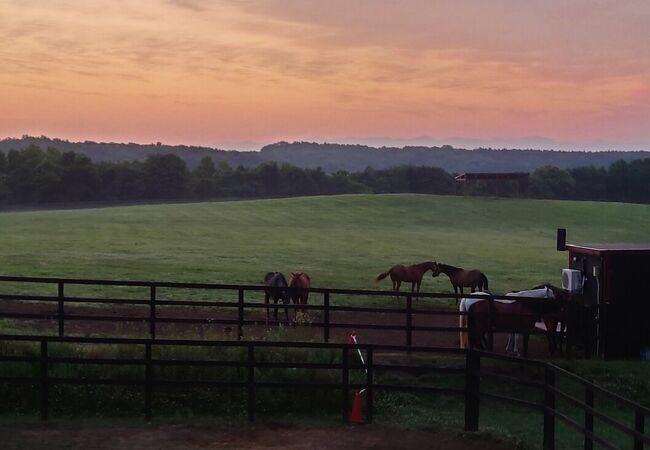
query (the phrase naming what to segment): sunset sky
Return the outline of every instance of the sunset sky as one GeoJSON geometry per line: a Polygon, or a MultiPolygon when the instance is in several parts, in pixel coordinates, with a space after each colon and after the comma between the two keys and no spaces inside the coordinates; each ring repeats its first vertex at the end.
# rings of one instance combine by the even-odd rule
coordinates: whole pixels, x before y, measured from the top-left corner
{"type": "Polygon", "coordinates": [[[486,0],[454,1],[412,0],[283,0],[249,1],[154,0],[123,1],[0,0],[0,138],[28,134],[78,140],[209,145],[242,150],[281,140],[304,140],[384,143],[429,141],[433,143],[456,142],[461,138],[487,144],[495,142],[514,145],[531,137],[544,138],[559,148],[650,149],[650,0],[486,0]]]}

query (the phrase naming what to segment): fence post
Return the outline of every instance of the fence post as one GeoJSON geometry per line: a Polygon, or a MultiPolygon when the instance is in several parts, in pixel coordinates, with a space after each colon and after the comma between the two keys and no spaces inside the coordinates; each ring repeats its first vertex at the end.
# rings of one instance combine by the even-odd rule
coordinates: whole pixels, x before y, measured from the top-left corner
{"type": "Polygon", "coordinates": [[[60,338],[64,336],[64,282],[58,282],[58,334],[60,338]]]}
{"type": "Polygon", "coordinates": [[[48,418],[48,403],[49,391],[48,368],[48,344],[46,340],[42,340],[40,344],[41,348],[40,362],[41,376],[41,395],[40,410],[41,420],[46,421],[48,418]]]}
{"type": "MultiPolygon", "coordinates": [[[[412,295],[407,293],[406,298],[406,346],[411,347],[412,345],[412,295]]],[[[408,351],[410,354],[410,349],[408,351]]]]}
{"type": "Polygon", "coordinates": [[[494,299],[491,297],[489,297],[488,300],[488,347],[490,351],[494,351],[494,331],[493,333],[494,327],[494,299]]]}
{"type": "MultiPolygon", "coordinates": [[[[638,433],[643,434],[644,432],[644,414],[639,411],[635,411],[635,429],[638,433]]],[[[643,450],[644,446],[644,441],[636,436],[634,439],[634,450],[643,450]]]]}
{"type": "Polygon", "coordinates": [[[545,366],[545,380],[544,403],[544,417],[543,428],[544,432],[543,441],[543,450],[555,450],[555,394],[554,390],[555,386],[555,371],[549,366],[545,366]]]}
{"type": "Polygon", "coordinates": [[[575,312],[574,302],[572,298],[569,298],[567,305],[567,317],[566,340],[566,355],[570,360],[573,356],[573,352],[575,337],[576,330],[577,326],[575,312]]]}
{"type": "Polygon", "coordinates": [[[469,349],[466,353],[465,389],[465,431],[469,431],[474,432],[478,431],[479,423],[479,407],[480,385],[480,356],[476,351],[469,349]]]}
{"type": "Polygon", "coordinates": [[[151,343],[145,343],[145,394],[144,398],[145,402],[145,419],[147,422],[151,422],[151,414],[152,380],[153,373],[152,372],[152,352],[151,343]]]}
{"type": "Polygon", "coordinates": [[[249,344],[248,347],[248,405],[247,409],[248,413],[248,421],[252,423],[255,421],[255,364],[254,349],[255,349],[253,344],[249,344]]]}
{"type": "Polygon", "coordinates": [[[244,291],[241,287],[238,290],[238,340],[241,340],[243,335],[244,308],[244,291]]]}
{"type": "Polygon", "coordinates": [[[373,375],[373,348],[371,347],[367,348],[366,360],[366,423],[372,423],[373,417],[373,382],[374,384],[373,375]]]}
{"type": "Polygon", "coordinates": [[[151,339],[156,339],[156,286],[151,284],[150,289],[150,316],[149,320],[150,324],[150,335],[151,339]]]}
{"type": "MultiPolygon", "coordinates": [[[[585,403],[588,407],[593,408],[594,406],[594,393],[592,388],[586,385],[585,392],[585,403]]],[[[589,411],[585,410],[585,415],[584,426],[586,430],[592,433],[594,429],[593,420],[593,414],[589,411]]],[[[590,436],[584,435],[584,450],[593,450],[593,441],[590,436]]]]}
{"type": "Polygon", "coordinates": [[[348,357],[349,349],[349,345],[347,345],[342,348],[342,414],[343,422],[348,423],[349,392],[349,361],[348,357]]]}
{"type": "Polygon", "coordinates": [[[329,311],[330,303],[330,295],[329,291],[325,291],[324,296],[323,326],[324,334],[324,341],[329,343],[330,333],[330,309],[329,311]]]}

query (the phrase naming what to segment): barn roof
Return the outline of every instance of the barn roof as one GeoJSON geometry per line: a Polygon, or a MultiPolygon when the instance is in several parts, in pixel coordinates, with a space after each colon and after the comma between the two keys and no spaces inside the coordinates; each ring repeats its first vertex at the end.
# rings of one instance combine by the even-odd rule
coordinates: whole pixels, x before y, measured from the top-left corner
{"type": "Polygon", "coordinates": [[[650,243],[595,243],[593,244],[567,244],[566,246],[569,251],[576,253],[582,253],[598,255],[609,254],[607,255],[620,254],[646,254],[650,255],[650,243]]]}
{"type": "Polygon", "coordinates": [[[530,173],[522,172],[507,172],[495,173],[470,172],[466,173],[463,173],[455,177],[455,181],[480,180],[515,180],[524,179],[528,177],[530,173]]]}

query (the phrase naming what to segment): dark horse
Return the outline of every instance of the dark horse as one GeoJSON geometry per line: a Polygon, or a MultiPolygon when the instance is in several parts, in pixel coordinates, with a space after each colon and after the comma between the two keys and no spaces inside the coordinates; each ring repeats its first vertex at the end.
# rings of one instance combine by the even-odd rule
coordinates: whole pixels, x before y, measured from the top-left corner
{"type": "MultiPolygon", "coordinates": [[[[304,289],[302,290],[296,290],[291,292],[291,298],[294,304],[299,305],[306,305],[308,300],[309,294],[308,290],[311,284],[311,280],[308,274],[304,272],[292,272],[292,276],[289,282],[289,288],[304,289]]],[[[304,315],[304,308],[300,308],[296,311],[301,311],[304,315]]]]}
{"type": "MultiPolygon", "coordinates": [[[[566,294],[562,290],[551,285],[542,285],[534,289],[540,289],[544,288],[548,290],[547,297],[533,297],[506,303],[498,300],[492,302],[493,311],[492,318],[492,323],[490,323],[490,301],[480,301],[471,305],[468,310],[469,347],[484,348],[485,336],[491,329],[495,332],[502,332],[523,335],[523,356],[527,357],[529,335],[535,328],[536,323],[541,319],[545,324],[547,337],[549,341],[549,349],[552,355],[556,349],[556,339],[558,322],[563,326],[566,309],[566,294]]],[[[513,292],[506,295],[520,296],[520,292],[513,292]]],[[[521,296],[526,296],[525,292],[532,291],[521,291],[521,296]]]]}
{"type": "MultiPolygon", "coordinates": [[[[278,311],[277,304],[280,299],[286,305],[290,303],[290,298],[288,290],[288,284],[284,275],[279,272],[269,272],[264,276],[265,293],[266,315],[266,323],[268,326],[269,316],[269,299],[272,298],[275,304],[274,312],[276,323],[278,319],[278,311]]],[[[289,323],[288,311],[285,305],[285,312],[286,320],[289,323]]]]}
{"type": "Polygon", "coordinates": [[[396,297],[398,297],[398,293],[402,282],[408,282],[412,283],[411,292],[413,292],[417,286],[417,293],[419,293],[423,276],[428,270],[432,271],[433,276],[437,276],[439,273],[439,266],[436,262],[428,261],[416,265],[406,266],[399,264],[392,267],[387,271],[382,273],[377,276],[375,281],[378,282],[390,275],[392,281],[393,289],[396,293],[396,297]]]}
{"type": "Polygon", "coordinates": [[[454,289],[457,304],[459,300],[458,292],[460,289],[460,294],[464,295],[463,288],[467,287],[471,289],[471,292],[475,292],[478,288],[479,291],[485,291],[489,290],[487,277],[480,271],[475,269],[471,270],[467,270],[449,265],[440,263],[438,264],[439,272],[447,275],[454,289]]]}

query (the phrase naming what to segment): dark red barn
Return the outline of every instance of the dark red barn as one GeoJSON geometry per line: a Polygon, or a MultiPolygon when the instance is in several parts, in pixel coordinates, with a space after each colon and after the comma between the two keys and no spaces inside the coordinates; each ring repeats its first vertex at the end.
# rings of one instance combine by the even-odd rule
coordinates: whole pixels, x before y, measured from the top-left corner
{"type": "Polygon", "coordinates": [[[610,244],[567,244],[566,248],[569,252],[569,268],[581,271],[584,283],[581,299],[584,306],[583,313],[577,325],[577,342],[583,341],[587,353],[594,352],[605,358],[638,357],[645,354],[650,345],[650,244],[610,244]]]}

